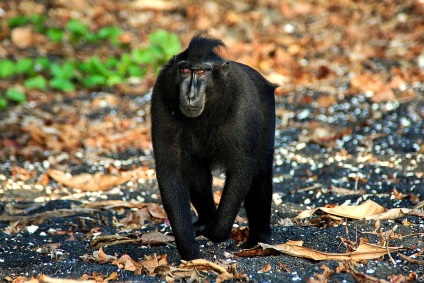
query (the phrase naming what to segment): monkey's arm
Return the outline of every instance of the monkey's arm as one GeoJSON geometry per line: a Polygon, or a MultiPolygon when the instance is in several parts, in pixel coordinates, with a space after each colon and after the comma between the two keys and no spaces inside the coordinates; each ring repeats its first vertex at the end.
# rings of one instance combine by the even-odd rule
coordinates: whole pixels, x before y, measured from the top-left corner
{"type": "MultiPolygon", "coordinates": [[[[176,153],[166,149],[173,148],[168,145],[166,146],[159,146],[160,151],[155,152],[157,177],[163,204],[169,219],[175,239],[178,251],[183,259],[190,260],[203,257],[201,253],[200,254],[199,246],[195,239],[195,230],[191,221],[191,213],[190,206],[189,189],[177,169],[179,165],[176,159],[175,160],[176,153]]],[[[159,141],[156,145],[160,145],[159,141]]]]}

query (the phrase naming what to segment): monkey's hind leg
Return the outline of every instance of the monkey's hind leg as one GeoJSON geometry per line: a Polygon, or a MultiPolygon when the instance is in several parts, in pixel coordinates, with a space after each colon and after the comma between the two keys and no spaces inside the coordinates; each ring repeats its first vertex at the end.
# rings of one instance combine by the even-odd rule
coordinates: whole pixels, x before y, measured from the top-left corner
{"type": "Polygon", "coordinates": [[[258,242],[268,243],[271,238],[271,229],[270,225],[271,213],[272,191],[272,169],[270,170],[264,170],[256,174],[253,179],[251,185],[250,190],[245,200],[244,204],[249,224],[249,236],[247,241],[240,246],[243,249],[254,247],[258,242]]]}

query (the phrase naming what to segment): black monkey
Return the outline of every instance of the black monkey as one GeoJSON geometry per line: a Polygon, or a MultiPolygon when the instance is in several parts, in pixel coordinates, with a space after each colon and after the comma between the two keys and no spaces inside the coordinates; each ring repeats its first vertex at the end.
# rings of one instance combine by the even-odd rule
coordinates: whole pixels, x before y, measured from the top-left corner
{"type": "Polygon", "coordinates": [[[221,40],[197,34],[192,39],[187,49],[170,60],[159,73],[153,92],[151,104],[152,126],[152,136],[158,183],[164,207],[168,215],[176,241],[177,248],[182,259],[189,260],[202,257],[199,247],[195,239],[196,232],[215,242],[225,241],[229,236],[236,216],[244,201],[249,224],[249,237],[243,248],[251,247],[260,242],[269,242],[271,235],[270,221],[272,192],[272,170],[275,126],[275,103],[274,92],[276,85],[272,84],[251,67],[237,62],[224,60],[215,52],[225,46],[221,40]],[[212,175],[210,171],[214,168],[223,168],[227,177],[218,209],[214,204],[212,190],[212,175]],[[198,219],[193,225],[191,219],[190,200],[197,211],[198,219]]]}

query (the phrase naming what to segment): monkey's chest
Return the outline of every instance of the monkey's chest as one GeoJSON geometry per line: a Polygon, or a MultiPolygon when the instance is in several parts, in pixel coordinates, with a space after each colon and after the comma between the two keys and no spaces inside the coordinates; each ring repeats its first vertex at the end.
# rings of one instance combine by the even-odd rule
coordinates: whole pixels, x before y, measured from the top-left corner
{"type": "Polygon", "coordinates": [[[181,147],[181,151],[193,158],[209,160],[211,164],[215,167],[225,165],[221,163],[227,159],[223,157],[230,155],[231,150],[231,145],[220,136],[215,134],[205,135],[207,134],[199,136],[190,136],[185,139],[181,147]]]}

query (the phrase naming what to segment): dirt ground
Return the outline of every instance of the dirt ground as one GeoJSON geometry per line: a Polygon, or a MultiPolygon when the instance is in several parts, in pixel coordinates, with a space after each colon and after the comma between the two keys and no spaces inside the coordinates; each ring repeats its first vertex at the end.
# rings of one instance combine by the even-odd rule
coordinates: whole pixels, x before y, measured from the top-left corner
{"type": "MultiPolygon", "coordinates": [[[[392,3],[344,1],[289,1],[285,4],[278,1],[202,1],[195,5],[188,0],[181,9],[170,4],[164,8],[140,6],[132,11],[134,3],[147,6],[146,1],[94,2],[97,9],[116,10],[102,20],[121,25],[141,38],[158,27],[177,32],[185,45],[195,29],[207,31],[229,45],[224,57],[251,65],[281,87],[276,91],[277,111],[272,225],[274,246],[291,241],[303,241],[304,250],[297,254],[265,252],[258,248],[249,256],[237,255],[239,242],[246,239],[246,219],[242,209],[237,219],[231,239],[219,245],[199,237],[206,260],[224,267],[232,281],[276,282],[424,282],[424,214],[423,210],[424,188],[424,55],[423,51],[424,7],[422,1],[400,1],[392,3]],[[394,214],[376,219],[365,219],[319,211],[301,220],[299,213],[319,207],[350,206],[360,205],[370,200],[394,214]],[[330,255],[356,251],[360,243],[371,243],[388,250],[382,254],[367,260],[333,259],[330,255]],[[324,258],[317,261],[309,257],[318,251],[324,258]],[[398,251],[389,252],[389,247],[402,247],[398,251]],[[148,26],[142,21],[155,20],[148,26]]],[[[0,112],[0,281],[9,282],[33,278],[34,282],[55,282],[52,278],[94,280],[98,282],[223,281],[224,272],[203,262],[196,265],[181,262],[172,239],[172,232],[162,207],[156,181],[149,132],[149,104],[154,75],[150,74],[138,85],[89,92],[81,90],[65,95],[38,92],[30,95],[27,103],[10,107],[0,112]]],[[[88,7],[76,14],[82,19],[93,22],[91,1],[75,1],[88,7]]],[[[215,196],[218,203],[225,175],[215,171],[215,196]]],[[[52,1],[50,16],[57,17],[67,9],[61,1],[52,1]]],[[[6,56],[17,56],[41,50],[5,49],[6,56]]],[[[19,11],[17,1],[11,1],[4,10],[19,11]]]]}

